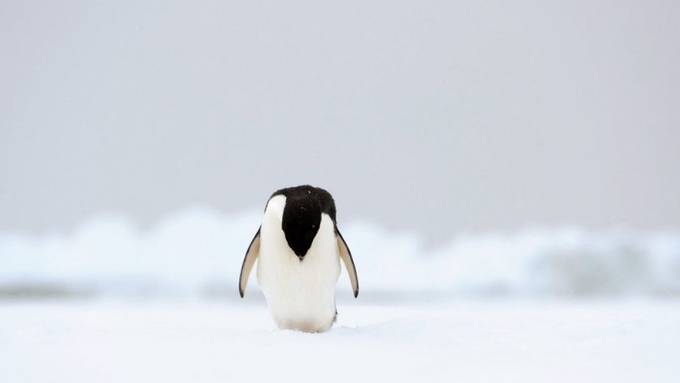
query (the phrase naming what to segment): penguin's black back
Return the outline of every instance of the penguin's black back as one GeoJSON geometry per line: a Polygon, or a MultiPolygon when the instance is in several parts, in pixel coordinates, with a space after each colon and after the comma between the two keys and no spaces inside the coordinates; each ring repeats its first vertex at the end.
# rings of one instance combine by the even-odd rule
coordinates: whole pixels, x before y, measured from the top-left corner
{"type": "Polygon", "coordinates": [[[307,185],[298,186],[285,188],[275,191],[270,198],[280,195],[286,196],[286,204],[284,208],[282,220],[282,228],[289,246],[302,261],[310,247],[319,229],[321,220],[321,214],[324,213],[328,215],[335,226],[336,218],[336,210],[334,201],[330,193],[323,189],[307,185]]]}
{"type": "Polygon", "coordinates": [[[272,194],[270,198],[279,195],[283,195],[288,199],[292,198],[297,199],[309,198],[317,201],[320,207],[322,213],[328,214],[335,224],[336,220],[336,209],[333,197],[329,192],[324,189],[308,185],[302,185],[298,186],[279,189],[272,194]]]}

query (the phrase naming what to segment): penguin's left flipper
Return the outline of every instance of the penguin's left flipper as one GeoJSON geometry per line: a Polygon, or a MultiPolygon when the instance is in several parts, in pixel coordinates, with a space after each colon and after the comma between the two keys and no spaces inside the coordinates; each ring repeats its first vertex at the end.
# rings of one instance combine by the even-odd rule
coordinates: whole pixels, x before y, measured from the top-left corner
{"type": "Polygon", "coordinates": [[[356,299],[359,293],[359,286],[358,277],[355,265],[352,257],[351,252],[340,232],[336,226],[336,235],[339,251],[340,256],[347,270],[353,290],[353,294],[356,299]]]}
{"type": "Polygon", "coordinates": [[[250,273],[256,260],[259,255],[260,245],[260,232],[261,228],[258,229],[251,242],[246,252],[242,265],[240,273],[239,282],[239,293],[242,299],[244,296],[245,290],[247,286],[250,273]]]}

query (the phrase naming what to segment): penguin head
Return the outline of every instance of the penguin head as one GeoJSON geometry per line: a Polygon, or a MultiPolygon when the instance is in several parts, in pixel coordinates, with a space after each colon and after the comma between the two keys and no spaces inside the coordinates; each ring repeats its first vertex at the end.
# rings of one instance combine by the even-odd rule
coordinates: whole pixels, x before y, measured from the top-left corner
{"type": "Polygon", "coordinates": [[[280,189],[271,196],[282,195],[286,197],[281,223],[281,227],[286,239],[288,245],[298,258],[302,261],[310,248],[321,224],[322,213],[329,214],[334,222],[335,220],[335,208],[332,198],[329,193],[322,189],[313,187],[308,185],[280,189]]]}
{"type": "Polygon", "coordinates": [[[310,247],[318,231],[321,220],[321,211],[317,202],[313,198],[297,197],[287,197],[282,219],[282,229],[289,246],[301,261],[303,259],[310,247]]]}

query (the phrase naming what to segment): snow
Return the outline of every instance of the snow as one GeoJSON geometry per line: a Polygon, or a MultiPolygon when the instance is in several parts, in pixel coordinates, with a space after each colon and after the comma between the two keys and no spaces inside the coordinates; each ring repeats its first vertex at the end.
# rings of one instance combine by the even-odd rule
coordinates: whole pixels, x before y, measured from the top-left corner
{"type": "MultiPolygon", "coordinates": [[[[448,298],[455,296],[677,296],[680,292],[680,231],[643,232],[623,229],[592,231],[576,227],[546,228],[529,228],[514,231],[486,233],[452,233],[451,240],[430,248],[413,233],[393,232],[367,222],[344,222],[340,216],[340,227],[353,253],[359,274],[363,299],[419,293],[448,298]]],[[[235,296],[239,270],[244,252],[261,219],[261,209],[253,209],[237,214],[228,215],[208,208],[192,208],[170,214],[152,227],[140,228],[124,216],[108,215],[96,217],[70,232],[56,232],[39,235],[15,232],[0,232],[0,292],[28,290],[56,290],[84,294],[123,296],[182,296],[203,297],[207,295],[235,296]]],[[[345,274],[339,284],[341,289],[350,290],[345,274]]]]}
{"type": "Polygon", "coordinates": [[[36,234],[0,231],[0,382],[225,382],[238,381],[355,382],[360,381],[523,382],[677,382],[680,376],[680,235],[677,231],[648,232],[620,229],[593,231],[576,227],[538,228],[492,233],[458,233],[433,248],[412,233],[392,232],[370,222],[342,222],[340,227],[353,252],[361,284],[359,300],[352,299],[346,274],[339,280],[339,322],[329,333],[311,334],[276,330],[253,281],[244,300],[238,299],[237,280],[243,254],[262,217],[259,208],[229,216],[208,208],[193,208],[170,214],[153,226],[142,228],[120,215],[99,216],[71,231],[36,234]]]}
{"type": "Polygon", "coordinates": [[[275,330],[263,304],[182,301],[150,302],[72,300],[47,302],[7,301],[0,303],[0,381],[9,383],[36,382],[228,382],[237,381],[356,382],[360,381],[511,382],[677,382],[680,375],[680,302],[670,300],[568,301],[458,301],[440,305],[405,305],[373,306],[354,303],[341,305],[339,321],[331,331],[319,335],[275,330]]]}

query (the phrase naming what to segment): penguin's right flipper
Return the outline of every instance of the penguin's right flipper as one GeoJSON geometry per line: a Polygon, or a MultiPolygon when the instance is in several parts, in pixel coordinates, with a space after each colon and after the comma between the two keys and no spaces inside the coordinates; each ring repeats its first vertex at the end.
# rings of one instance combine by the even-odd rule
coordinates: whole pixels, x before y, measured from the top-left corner
{"type": "Polygon", "coordinates": [[[239,278],[239,293],[242,299],[244,296],[245,290],[247,286],[250,273],[256,260],[259,255],[260,245],[260,232],[261,228],[258,229],[251,242],[246,252],[242,265],[239,278]]]}

